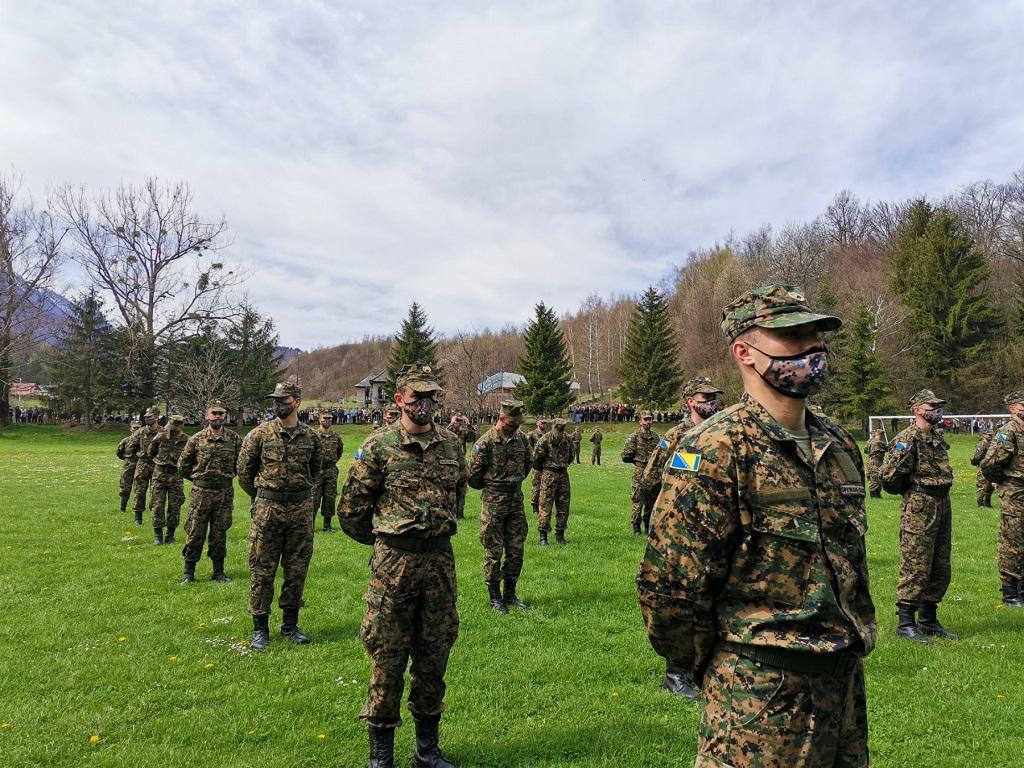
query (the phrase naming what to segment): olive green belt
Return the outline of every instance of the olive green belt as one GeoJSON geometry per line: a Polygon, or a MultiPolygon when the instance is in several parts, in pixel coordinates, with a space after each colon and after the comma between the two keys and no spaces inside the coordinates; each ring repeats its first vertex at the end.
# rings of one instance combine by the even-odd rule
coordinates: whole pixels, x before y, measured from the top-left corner
{"type": "Polygon", "coordinates": [[[858,656],[850,650],[818,653],[792,650],[784,648],[736,643],[724,641],[719,644],[723,649],[757,662],[789,671],[802,673],[837,674],[846,669],[858,656]]]}
{"type": "Polygon", "coordinates": [[[377,534],[377,540],[390,547],[413,553],[438,552],[447,551],[451,549],[450,536],[441,536],[428,538],[403,535],[377,534]]]}
{"type": "Polygon", "coordinates": [[[289,503],[294,503],[308,500],[311,496],[311,491],[309,490],[290,492],[281,492],[264,489],[257,489],[257,497],[265,500],[289,503]]]}

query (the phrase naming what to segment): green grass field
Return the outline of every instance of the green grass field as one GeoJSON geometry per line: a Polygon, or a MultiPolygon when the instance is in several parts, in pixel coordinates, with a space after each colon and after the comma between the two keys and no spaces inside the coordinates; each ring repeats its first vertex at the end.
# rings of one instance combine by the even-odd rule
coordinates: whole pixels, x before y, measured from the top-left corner
{"type": "MultiPolygon", "coordinates": [[[[152,547],[152,530],[117,512],[118,463],[113,454],[120,432],[88,433],[41,427],[14,427],[0,439],[0,754],[4,766],[365,766],[366,730],[356,719],[365,697],[369,663],[358,638],[370,550],[339,534],[317,534],[301,622],[314,644],[294,647],[277,636],[280,613],[274,608],[271,649],[261,654],[248,653],[246,541],[249,509],[240,491],[229,539],[229,585],[209,582],[209,560],[200,562],[197,585],[180,587],[181,545],[152,547]]],[[[574,466],[569,546],[539,549],[532,529],[519,593],[533,608],[502,617],[490,611],[482,581],[478,530],[479,492],[470,491],[466,518],[456,539],[462,630],[449,664],[448,711],[442,723],[442,745],[459,766],[684,766],[693,763],[699,707],[659,690],[663,664],[646,641],[636,602],[634,579],[644,542],[629,532],[629,468],[617,459],[626,432],[621,427],[605,440],[605,467],[574,466]]],[[[1001,607],[994,559],[998,511],[975,507],[970,437],[951,437],[955,470],[953,582],[940,615],[964,639],[923,647],[895,639],[893,598],[897,564],[898,498],[869,500],[872,589],[879,615],[879,646],[867,661],[872,759],[879,766],[1020,766],[1024,760],[1024,612],[1001,607]]],[[[396,761],[407,766],[413,745],[410,717],[396,738],[396,761]]],[[[346,464],[367,428],[345,427],[346,464]]]]}

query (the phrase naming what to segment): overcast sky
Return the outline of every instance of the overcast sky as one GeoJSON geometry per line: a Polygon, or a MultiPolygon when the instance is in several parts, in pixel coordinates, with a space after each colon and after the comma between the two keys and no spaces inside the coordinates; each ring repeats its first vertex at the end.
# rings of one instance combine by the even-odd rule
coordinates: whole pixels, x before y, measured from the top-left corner
{"type": "Polygon", "coordinates": [[[1018,2],[560,2],[167,2],[0,0],[0,163],[21,171],[34,194],[44,196],[47,185],[70,181],[99,189],[153,175],[190,181],[201,212],[227,216],[234,242],[228,256],[251,267],[250,296],[277,323],[283,344],[307,348],[395,330],[410,301],[419,301],[440,331],[523,323],[537,300],[571,311],[589,293],[635,292],[665,276],[691,249],[768,222],[777,226],[814,217],[844,186],[871,200],[942,194],[983,177],[1003,180],[1024,164],[1024,3],[1018,2]]]}

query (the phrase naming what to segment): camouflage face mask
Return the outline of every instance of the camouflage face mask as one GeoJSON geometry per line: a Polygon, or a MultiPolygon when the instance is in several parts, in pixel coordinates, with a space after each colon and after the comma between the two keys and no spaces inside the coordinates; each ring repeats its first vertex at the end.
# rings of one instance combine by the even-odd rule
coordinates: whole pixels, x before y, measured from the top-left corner
{"type": "Polygon", "coordinates": [[[799,399],[805,399],[819,391],[828,377],[827,347],[819,346],[794,355],[784,356],[772,356],[755,347],[750,346],[773,361],[764,372],[757,371],[760,377],[771,387],[784,396],[799,399]]]}
{"type": "Polygon", "coordinates": [[[438,404],[433,398],[425,397],[416,400],[410,403],[402,402],[402,409],[412,422],[420,426],[424,426],[431,422],[434,411],[438,404]]]}
{"type": "Polygon", "coordinates": [[[718,412],[720,409],[719,404],[717,400],[711,400],[707,401],[696,401],[694,405],[694,409],[701,418],[706,419],[718,412]]]}
{"type": "Polygon", "coordinates": [[[943,409],[933,409],[931,410],[922,412],[922,416],[930,425],[938,425],[942,423],[944,419],[944,413],[943,409]]]}

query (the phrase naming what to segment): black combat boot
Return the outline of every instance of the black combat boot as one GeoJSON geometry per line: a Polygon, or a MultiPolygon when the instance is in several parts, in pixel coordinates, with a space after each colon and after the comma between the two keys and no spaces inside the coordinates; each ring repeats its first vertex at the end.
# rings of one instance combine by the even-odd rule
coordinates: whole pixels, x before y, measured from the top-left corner
{"type": "Polygon", "coordinates": [[[284,609],[281,630],[281,635],[289,639],[296,644],[308,644],[311,640],[298,628],[298,619],[299,609],[295,608],[284,609]]]}
{"type": "Polygon", "coordinates": [[[195,572],[196,564],[195,562],[185,561],[183,575],[179,583],[183,585],[193,583],[195,582],[195,572]]]}
{"type": "Polygon", "coordinates": [[[154,528],[154,538],[153,545],[161,545],[164,543],[163,530],[162,528],[154,528]]]}
{"type": "Polygon", "coordinates": [[[213,560],[213,572],[211,576],[211,580],[219,582],[230,582],[231,578],[227,576],[224,570],[224,562],[223,558],[218,560],[213,560]]]}
{"type": "Polygon", "coordinates": [[[523,610],[528,609],[528,605],[517,596],[516,591],[517,580],[513,579],[504,579],[504,595],[503,600],[506,607],[514,607],[523,610]]]}
{"type": "Polygon", "coordinates": [[[873,498],[881,498],[882,496],[881,492],[879,491],[874,491],[870,492],[870,497],[873,498]]]}
{"type": "Polygon", "coordinates": [[[333,533],[336,529],[333,528],[331,520],[333,516],[324,516],[323,521],[323,531],[333,533]]]}
{"type": "Polygon", "coordinates": [[[959,635],[944,628],[937,617],[937,604],[932,602],[928,603],[923,602],[919,604],[919,620],[917,624],[919,630],[930,636],[951,640],[955,640],[959,639],[959,635]]]}
{"type": "Polygon", "coordinates": [[[129,500],[129,496],[120,496],[120,512],[124,514],[127,510],[127,505],[129,500]]]}
{"type": "Polygon", "coordinates": [[[493,610],[502,614],[507,614],[508,610],[502,598],[499,582],[488,582],[487,585],[489,596],[490,605],[493,610]]]}
{"type": "Polygon", "coordinates": [[[547,531],[541,530],[539,533],[539,542],[540,546],[544,547],[548,546],[547,531]]]}
{"type": "Polygon", "coordinates": [[[638,536],[643,534],[639,521],[635,521],[632,526],[633,534],[638,536]]]}
{"type": "Polygon", "coordinates": [[[253,616],[253,623],[254,629],[250,647],[252,650],[259,651],[266,649],[269,643],[269,615],[262,615],[260,616],[253,616]]]}
{"type": "Polygon", "coordinates": [[[701,696],[695,688],[692,681],[688,675],[680,669],[670,664],[667,664],[662,687],[671,693],[695,701],[701,696]]]}
{"type": "Polygon", "coordinates": [[[454,764],[445,757],[439,746],[438,728],[441,716],[439,714],[422,718],[415,718],[416,746],[412,762],[413,768],[455,768],[454,764]]]}
{"type": "Polygon", "coordinates": [[[394,728],[383,728],[370,725],[369,730],[370,757],[369,768],[394,768],[394,728]]]}
{"type": "Polygon", "coordinates": [[[135,525],[141,526],[143,523],[142,517],[142,513],[140,512],[136,512],[135,515],[135,525]]]}
{"type": "Polygon", "coordinates": [[[556,530],[556,544],[563,545],[567,544],[565,537],[565,532],[562,530],[556,530]]]}
{"type": "Polygon", "coordinates": [[[897,607],[898,623],[896,631],[897,636],[906,639],[923,644],[930,644],[931,640],[920,630],[915,620],[915,614],[916,606],[911,603],[897,603],[897,607]]]}
{"type": "Polygon", "coordinates": [[[176,528],[174,527],[168,527],[164,541],[165,544],[175,543],[175,536],[174,536],[176,528]]]}
{"type": "Polygon", "coordinates": [[[1018,583],[1014,581],[1004,581],[1002,585],[1002,603],[1010,607],[1017,608],[1024,608],[1024,600],[1022,600],[1020,587],[1018,583]]]}

